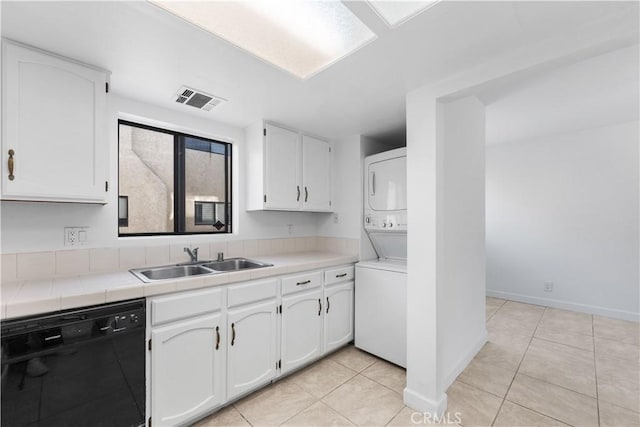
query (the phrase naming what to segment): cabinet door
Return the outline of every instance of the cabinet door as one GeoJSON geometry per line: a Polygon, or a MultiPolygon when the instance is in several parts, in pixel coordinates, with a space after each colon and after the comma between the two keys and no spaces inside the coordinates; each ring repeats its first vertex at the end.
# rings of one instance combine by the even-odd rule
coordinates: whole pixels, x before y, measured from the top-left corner
{"type": "Polygon", "coordinates": [[[227,320],[229,333],[228,348],[228,368],[227,372],[228,386],[228,398],[231,399],[268,382],[276,376],[276,361],[277,321],[276,302],[274,300],[264,303],[254,304],[229,311],[227,320]]]}
{"type": "Polygon", "coordinates": [[[303,209],[313,211],[331,211],[331,159],[330,144],[325,141],[310,137],[306,135],[302,137],[302,151],[303,191],[303,209]]]}
{"type": "Polygon", "coordinates": [[[268,209],[293,209],[298,210],[301,206],[302,194],[300,170],[300,143],[299,134],[294,132],[271,125],[266,125],[264,177],[265,199],[264,206],[268,209]]]}
{"type": "Polygon", "coordinates": [[[106,82],[106,73],[38,51],[3,41],[3,73],[2,195],[3,199],[95,202],[101,203],[106,201],[107,147],[105,122],[106,82]],[[13,162],[12,175],[7,164],[13,162]],[[10,161],[9,150],[14,154],[10,161]]]}
{"type": "Polygon", "coordinates": [[[171,324],[167,326],[154,328],[151,333],[152,342],[151,361],[151,408],[153,424],[159,426],[174,426],[192,420],[214,408],[225,401],[225,387],[224,352],[225,346],[223,317],[221,313],[217,313],[171,324]]]}
{"type": "Polygon", "coordinates": [[[349,283],[329,287],[324,290],[325,301],[324,336],[325,352],[331,351],[349,342],[353,339],[354,291],[354,282],[347,282],[349,283]]]}
{"type": "Polygon", "coordinates": [[[323,312],[322,289],[317,290],[294,295],[282,299],[282,349],[281,357],[283,373],[290,371],[315,359],[322,354],[322,338],[323,312]]]}

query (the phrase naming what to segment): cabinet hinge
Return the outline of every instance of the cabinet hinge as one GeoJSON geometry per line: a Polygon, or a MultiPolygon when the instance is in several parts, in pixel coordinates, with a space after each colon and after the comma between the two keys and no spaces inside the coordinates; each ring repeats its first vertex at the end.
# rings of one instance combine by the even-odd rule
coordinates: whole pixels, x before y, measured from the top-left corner
{"type": "Polygon", "coordinates": [[[267,133],[266,128],[263,128],[263,134],[265,137],[267,133]]]}
{"type": "Polygon", "coordinates": [[[109,187],[108,182],[109,181],[105,181],[105,192],[108,192],[109,187]]]}
{"type": "Polygon", "coordinates": [[[151,351],[152,349],[152,341],[153,340],[149,339],[148,344],[148,350],[151,351]]]}
{"type": "Polygon", "coordinates": [[[109,93],[109,82],[106,82],[105,85],[105,89],[106,93],[109,93]]]}
{"type": "Polygon", "coordinates": [[[267,197],[266,193],[263,197],[264,203],[268,202],[267,201],[267,197]]]}

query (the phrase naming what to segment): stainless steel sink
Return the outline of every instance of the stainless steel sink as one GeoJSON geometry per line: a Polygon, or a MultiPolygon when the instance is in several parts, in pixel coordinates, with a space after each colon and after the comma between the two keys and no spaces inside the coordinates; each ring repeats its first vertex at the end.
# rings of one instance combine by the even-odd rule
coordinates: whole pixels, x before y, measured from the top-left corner
{"type": "Polygon", "coordinates": [[[272,266],[272,264],[265,263],[248,259],[242,258],[232,258],[227,260],[211,262],[202,265],[216,271],[222,272],[237,271],[272,266]]]}
{"type": "Polygon", "coordinates": [[[171,266],[157,267],[145,269],[136,269],[130,270],[132,273],[145,282],[150,282],[154,281],[187,277],[206,274],[210,274],[214,273],[213,271],[200,265],[175,265],[171,266]]]}
{"type": "Polygon", "coordinates": [[[129,271],[141,280],[146,283],[170,279],[176,279],[194,276],[214,274],[273,266],[270,264],[244,258],[231,258],[223,261],[205,261],[198,263],[174,265],[157,267],[134,269],[129,271]]]}

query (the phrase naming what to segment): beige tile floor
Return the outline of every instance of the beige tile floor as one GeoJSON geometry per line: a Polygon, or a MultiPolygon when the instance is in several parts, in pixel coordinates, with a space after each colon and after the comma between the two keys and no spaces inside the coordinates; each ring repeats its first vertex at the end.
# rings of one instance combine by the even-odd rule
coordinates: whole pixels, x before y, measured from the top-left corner
{"type": "MultiPolygon", "coordinates": [[[[640,324],[580,313],[496,299],[487,297],[486,313],[489,341],[447,391],[448,399],[448,419],[465,426],[612,426],[621,427],[640,426],[640,324]]],[[[418,423],[423,417],[402,404],[402,391],[405,385],[405,370],[350,346],[299,372],[249,396],[196,424],[200,427],[211,426],[409,426],[430,424],[426,422],[418,423]]]]}

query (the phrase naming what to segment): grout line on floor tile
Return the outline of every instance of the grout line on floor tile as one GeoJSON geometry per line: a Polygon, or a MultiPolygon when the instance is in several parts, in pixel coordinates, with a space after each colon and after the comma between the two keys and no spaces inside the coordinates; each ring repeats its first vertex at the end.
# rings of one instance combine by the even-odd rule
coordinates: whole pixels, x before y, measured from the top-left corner
{"type": "Polygon", "coordinates": [[[574,390],[573,389],[549,382],[539,378],[531,376],[531,375],[523,373],[519,373],[520,375],[525,376],[534,380],[560,388],[580,395],[583,396],[596,400],[596,397],[574,390]]]}
{"type": "MultiPolygon", "coordinates": [[[[533,412],[540,415],[545,417],[550,418],[563,424],[564,425],[571,425],[566,422],[556,418],[552,416],[527,407],[517,402],[507,401],[512,404],[533,412]]],[[[505,401],[507,400],[505,397],[505,401]]]]}
{"type": "MultiPolygon", "coordinates": [[[[569,347],[573,349],[576,349],[584,351],[589,351],[589,350],[569,344],[562,342],[553,341],[542,337],[536,336],[534,334],[533,338],[547,342],[555,344],[562,345],[569,347]]],[[[582,334],[578,334],[576,335],[581,335],[586,337],[589,335],[582,334]]],[[[594,353],[595,351],[595,343],[594,345],[594,353]]]]}
{"type": "Polygon", "coordinates": [[[322,401],[321,400],[316,398],[316,400],[309,405],[303,408],[299,411],[294,414],[278,425],[282,425],[284,424],[290,420],[306,410],[318,402],[322,401]]]}
{"type": "Polygon", "coordinates": [[[505,393],[505,395],[491,423],[491,426],[493,426],[503,406],[505,400],[507,400],[507,397],[515,379],[517,376],[522,363],[528,352],[532,341],[536,333],[542,318],[548,307],[544,307],[544,309],[540,315],[536,324],[536,326],[530,339],[526,349],[521,358],[519,362],[514,375],[505,393]]]}
{"type": "Polygon", "coordinates": [[[385,427],[389,425],[400,413],[407,406],[403,404],[403,405],[398,412],[393,415],[385,425],[385,427]]]}
{"type": "MultiPolygon", "coordinates": [[[[379,385],[380,385],[389,390],[395,393],[400,395],[402,398],[402,393],[401,393],[378,381],[363,374],[364,371],[361,372],[356,375],[361,375],[362,377],[374,382],[379,385]]],[[[406,370],[405,372],[405,379],[406,377],[406,370]]]]}
{"type": "Polygon", "coordinates": [[[455,382],[459,382],[465,384],[465,385],[487,393],[492,394],[491,395],[504,400],[507,397],[503,396],[500,396],[500,395],[487,390],[485,390],[475,385],[471,384],[468,383],[458,378],[456,378],[455,382]]]}

